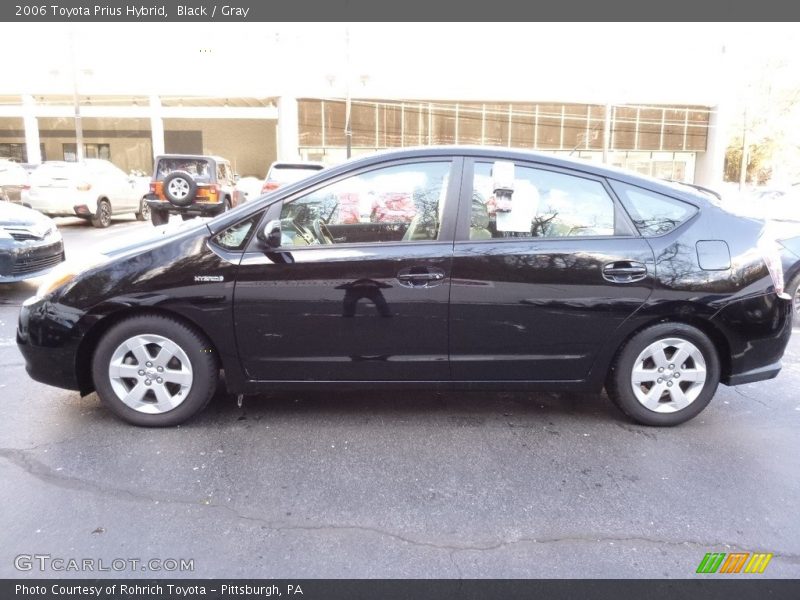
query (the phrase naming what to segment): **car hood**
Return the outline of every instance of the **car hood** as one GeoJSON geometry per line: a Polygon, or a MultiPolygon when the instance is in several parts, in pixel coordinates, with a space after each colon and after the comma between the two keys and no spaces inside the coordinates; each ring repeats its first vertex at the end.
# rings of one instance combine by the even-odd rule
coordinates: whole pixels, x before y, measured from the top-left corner
{"type": "Polygon", "coordinates": [[[136,228],[133,232],[116,237],[112,240],[95,245],[90,249],[94,252],[105,255],[111,258],[116,258],[125,255],[138,253],[180,236],[185,233],[197,230],[203,230],[203,234],[209,234],[206,222],[210,219],[200,217],[178,223],[171,223],[161,226],[136,228]]]}
{"type": "Polygon", "coordinates": [[[0,202],[0,226],[12,225],[15,226],[46,226],[53,225],[53,221],[48,217],[36,211],[26,207],[6,202],[0,202]]]}

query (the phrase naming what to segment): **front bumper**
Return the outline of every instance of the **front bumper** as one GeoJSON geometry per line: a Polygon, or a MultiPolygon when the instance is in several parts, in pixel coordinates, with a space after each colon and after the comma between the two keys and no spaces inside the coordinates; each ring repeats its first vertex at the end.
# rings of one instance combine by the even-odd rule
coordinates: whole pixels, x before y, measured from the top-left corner
{"type": "Polygon", "coordinates": [[[16,340],[19,349],[25,361],[25,368],[31,378],[39,382],[56,387],[73,390],[79,389],[76,373],[76,363],[77,341],[73,335],[73,324],[68,320],[54,319],[51,303],[43,299],[35,299],[24,303],[20,311],[16,340]]]}
{"type": "Polygon", "coordinates": [[[20,281],[40,276],[45,274],[64,261],[65,257],[62,240],[50,241],[45,241],[35,244],[16,244],[9,247],[0,247],[0,282],[4,283],[20,281]]]}

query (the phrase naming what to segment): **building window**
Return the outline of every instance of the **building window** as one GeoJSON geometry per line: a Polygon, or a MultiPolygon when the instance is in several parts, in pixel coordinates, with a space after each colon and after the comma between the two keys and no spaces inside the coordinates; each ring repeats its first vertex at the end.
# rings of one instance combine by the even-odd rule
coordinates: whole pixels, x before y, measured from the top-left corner
{"type": "MultiPolygon", "coordinates": [[[[552,151],[602,150],[606,117],[606,106],[566,103],[503,103],[351,100],[352,147],[365,149],[458,143],[516,147],[552,151]]],[[[677,152],[705,150],[710,110],[700,107],[670,106],[611,105],[609,149],[624,152],[677,152]]],[[[345,101],[301,99],[299,103],[299,134],[301,146],[305,149],[341,148],[345,146],[345,101]]]]}
{"type": "MultiPolygon", "coordinates": [[[[25,144],[21,143],[0,143],[0,158],[6,158],[16,162],[26,163],[28,162],[27,151],[25,144]]],[[[42,161],[46,160],[45,149],[44,144],[40,144],[40,152],[42,161]]]]}
{"type": "MultiPolygon", "coordinates": [[[[84,144],[84,158],[111,160],[110,149],[110,144],[84,144]]],[[[77,162],[77,145],[74,143],[62,143],[63,151],[63,160],[69,162],[77,162]]]]}

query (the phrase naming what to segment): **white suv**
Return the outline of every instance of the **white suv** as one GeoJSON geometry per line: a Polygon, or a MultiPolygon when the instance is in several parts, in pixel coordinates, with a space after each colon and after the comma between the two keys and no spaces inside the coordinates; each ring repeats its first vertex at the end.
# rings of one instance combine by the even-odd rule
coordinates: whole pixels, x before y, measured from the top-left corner
{"type": "Polygon", "coordinates": [[[30,175],[30,187],[26,202],[30,207],[50,216],[75,216],[91,220],[94,226],[103,228],[111,225],[111,214],[134,213],[139,220],[149,220],[149,208],[143,199],[148,190],[148,180],[130,176],[108,161],[100,159],[88,159],[80,163],[56,161],[46,161],[30,175]]]}

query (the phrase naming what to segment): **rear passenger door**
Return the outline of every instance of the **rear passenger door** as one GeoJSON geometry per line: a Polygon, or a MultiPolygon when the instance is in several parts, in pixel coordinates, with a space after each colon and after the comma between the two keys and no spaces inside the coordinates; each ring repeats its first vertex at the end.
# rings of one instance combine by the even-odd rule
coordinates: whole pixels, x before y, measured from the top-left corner
{"type": "Polygon", "coordinates": [[[495,198],[492,159],[467,159],[462,182],[452,273],[450,325],[450,355],[452,376],[456,380],[496,380],[575,381],[585,379],[599,350],[618,325],[640,307],[648,297],[653,286],[654,261],[651,247],[637,234],[604,178],[539,163],[514,162],[514,190],[511,203],[503,206],[495,198]]]}

